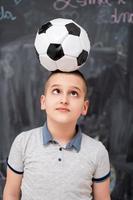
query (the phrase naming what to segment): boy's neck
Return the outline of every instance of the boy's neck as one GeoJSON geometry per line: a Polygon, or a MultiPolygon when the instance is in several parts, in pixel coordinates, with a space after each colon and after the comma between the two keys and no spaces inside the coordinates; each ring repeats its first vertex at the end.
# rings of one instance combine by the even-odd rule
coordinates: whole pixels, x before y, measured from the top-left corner
{"type": "Polygon", "coordinates": [[[57,141],[61,144],[66,144],[73,138],[76,133],[76,124],[63,124],[51,122],[47,120],[47,123],[48,129],[52,135],[53,139],[57,141]]]}

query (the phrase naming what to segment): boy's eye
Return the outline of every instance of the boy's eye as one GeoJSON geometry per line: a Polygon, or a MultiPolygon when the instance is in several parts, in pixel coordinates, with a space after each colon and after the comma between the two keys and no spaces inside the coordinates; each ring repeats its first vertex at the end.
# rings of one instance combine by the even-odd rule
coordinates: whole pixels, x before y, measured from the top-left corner
{"type": "Polygon", "coordinates": [[[58,89],[53,89],[52,93],[55,94],[59,94],[60,92],[60,90],[58,89]]]}
{"type": "Polygon", "coordinates": [[[78,92],[74,91],[71,91],[71,96],[76,96],[74,97],[78,96],[78,92]]]}

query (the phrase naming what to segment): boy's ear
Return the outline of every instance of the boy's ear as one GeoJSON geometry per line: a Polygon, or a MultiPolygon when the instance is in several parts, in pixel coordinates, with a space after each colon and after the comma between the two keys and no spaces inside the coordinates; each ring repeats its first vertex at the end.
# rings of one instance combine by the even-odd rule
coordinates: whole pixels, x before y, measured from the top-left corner
{"type": "Polygon", "coordinates": [[[45,110],[45,96],[43,95],[41,95],[40,100],[41,106],[41,110],[45,110]]]}
{"type": "Polygon", "coordinates": [[[85,116],[87,113],[89,106],[89,100],[85,100],[84,103],[81,115],[85,116]]]}

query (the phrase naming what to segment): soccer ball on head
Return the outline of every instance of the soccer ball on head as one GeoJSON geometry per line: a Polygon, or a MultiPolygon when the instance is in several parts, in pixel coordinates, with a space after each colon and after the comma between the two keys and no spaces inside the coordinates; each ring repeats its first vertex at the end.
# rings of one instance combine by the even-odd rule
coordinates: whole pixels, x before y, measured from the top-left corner
{"type": "Polygon", "coordinates": [[[59,18],[50,21],[43,25],[41,27],[38,31],[36,35],[35,42],[35,47],[37,55],[42,66],[46,68],[47,70],[51,71],[60,70],[66,72],[74,71],[85,64],[87,58],[90,51],[90,42],[87,34],[85,30],[71,19],[65,19],[59,18]]]}

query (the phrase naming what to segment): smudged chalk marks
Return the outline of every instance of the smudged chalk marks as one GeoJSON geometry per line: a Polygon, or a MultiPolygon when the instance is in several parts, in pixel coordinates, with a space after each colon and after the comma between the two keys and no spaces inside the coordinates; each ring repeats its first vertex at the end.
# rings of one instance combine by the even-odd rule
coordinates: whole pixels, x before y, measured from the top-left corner
{"type": "Polygon", "coordinates": [[[14,0],[15,5],[17,5],[21,3],[23,1],[21,0],[14,0]]]}

